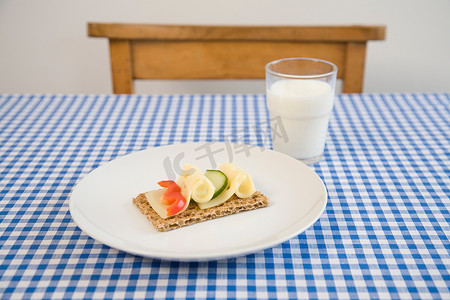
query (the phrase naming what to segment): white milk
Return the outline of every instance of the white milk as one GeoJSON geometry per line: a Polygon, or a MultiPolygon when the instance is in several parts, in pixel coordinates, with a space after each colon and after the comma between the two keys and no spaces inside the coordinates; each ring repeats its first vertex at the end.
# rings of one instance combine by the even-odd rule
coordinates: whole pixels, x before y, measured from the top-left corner
{"type": "Polygon", "coordinates": [[[282,122],[278,128],[278,134],[282,133],[281,125],[285,128],[285,133],[284,138],[280,136],[273,136],[273,145],[274,149],[300,159],[306,159],[320,157],[323,153],[327,131],[330,113],[332,111],[334,99],[334,91],[329,84],[323,81],[316,80],[290,79],[283,79],[273,83],[267,91],[267,102],[271,117],[272,122],[282,122]]]}

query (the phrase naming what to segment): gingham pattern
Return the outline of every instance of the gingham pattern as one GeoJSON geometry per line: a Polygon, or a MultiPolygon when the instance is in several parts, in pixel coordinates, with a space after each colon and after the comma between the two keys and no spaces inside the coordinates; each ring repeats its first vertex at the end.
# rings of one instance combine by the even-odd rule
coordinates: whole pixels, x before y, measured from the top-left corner
{"type": "Polygon", "coordinates": [[[95,241],[80,230],[71,219],[68,207],[69,195],[76,182],[100,164],[122,155],[149,147],[187,141],[200,141],[240,139],[250,144],[270,147],[267,113],[263,95],[185,95],[163,96],[47,95],[0,95],[0,264],[0,298],[259,298],[303,298],[450,299],[449,212],[450,94],[368,94],[364,95],[339,95],[331,119],[325,155],[313,168],[324,181],[329,192],[329,201],[325,212],[315,224],[301,235],[273,248],[243,257],[220,261],[184,263],[146,259],[118,251],[95,241]]]}

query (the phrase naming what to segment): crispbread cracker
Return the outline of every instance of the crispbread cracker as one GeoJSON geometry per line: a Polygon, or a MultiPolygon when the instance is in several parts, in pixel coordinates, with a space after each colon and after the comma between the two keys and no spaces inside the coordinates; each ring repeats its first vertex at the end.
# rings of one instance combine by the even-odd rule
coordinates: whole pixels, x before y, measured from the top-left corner
{"type": "Polygon", "coordinates": [[[152,223],[155,229],[159,231],[168,231],[182,227],[225,216],[238,213],[238,212],[252,210],[259,208],[266,207],[268,204],[269,200],[266,196],[259,192],[255,192],[251,197],[241,199],[234,195],[224,203],[218,206],[202,210],[197,205],[194,201],[191,201],[187,209],[183,212],[175,216],[164,219],[159,216],[153,209],[146,199],[145,193],[141,193],[137,197],[133,199],[133,202],[139,209],[152,223]]]}

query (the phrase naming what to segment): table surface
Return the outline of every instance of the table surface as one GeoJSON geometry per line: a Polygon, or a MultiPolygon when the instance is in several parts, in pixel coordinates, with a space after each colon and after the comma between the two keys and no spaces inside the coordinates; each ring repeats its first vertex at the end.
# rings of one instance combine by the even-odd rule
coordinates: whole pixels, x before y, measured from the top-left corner
{"type": "Polygon", "coordinates": [[[277,246],[246,256],[223,260],[200,262],[177,262],[138,257],[109,247],[96,241],[80,230],[71,218],[68,204],[72,189],[89,171],[121,155],[151,147],[183,142],[233,139],[233,132],[248,132],[243,137],[245,143],[271,148],[270,131],[249,130],[252,126],[269,120],[264,95],[39,95],[0,95],[0,298],[203,298],[353,298],[450,299],[449,189],[450,133],[450,95],[445,93],[421,94],[338,94],[330,123],[324,159],[310,167],[323,179],[328,191],[328,204],[321,218],[303,233],[277,246]]]}

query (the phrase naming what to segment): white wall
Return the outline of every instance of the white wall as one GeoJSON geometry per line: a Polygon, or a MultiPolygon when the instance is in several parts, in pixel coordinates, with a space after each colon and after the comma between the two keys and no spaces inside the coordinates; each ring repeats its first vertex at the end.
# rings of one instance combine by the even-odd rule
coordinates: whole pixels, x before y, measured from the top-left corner
{"type": "MultiPolygon", "coordinates": [[[[111,93],[111,88],[107,40],[87,37],[86,23],[90,21],[99,22],[124,22],[174,24],[313,25],[360,24],[387,24],[387,40],[370,42],[368,49],[364,91],[369,92],[450,92],[450,0],[444,0],[317,0],[313,1],[295,0],[141,0],[37,0],[33,1],[17,0],[0,0],[0,93],[111,93]]],[[[138,83],[137,92],[169,93],[174,92],[263,92],[263,83],[259,81],[246,81],[238,85],[212,82],[177,83],[160,81],[147,84],[138,83]]]]}

